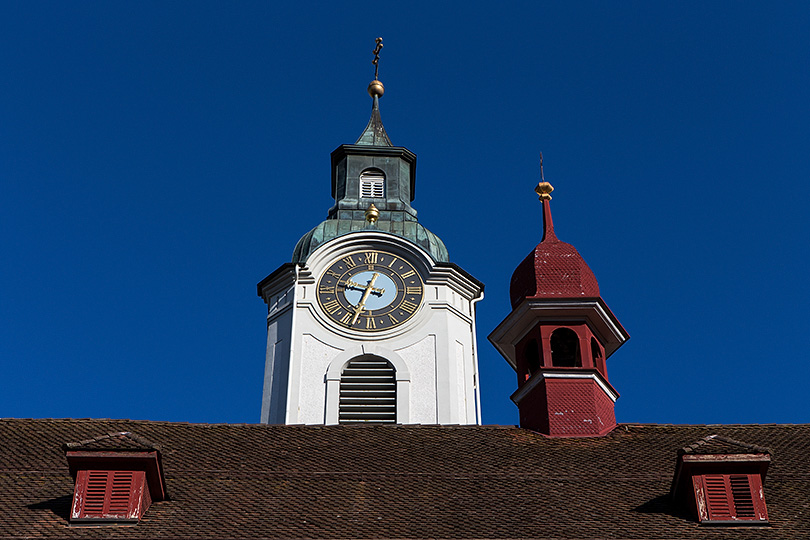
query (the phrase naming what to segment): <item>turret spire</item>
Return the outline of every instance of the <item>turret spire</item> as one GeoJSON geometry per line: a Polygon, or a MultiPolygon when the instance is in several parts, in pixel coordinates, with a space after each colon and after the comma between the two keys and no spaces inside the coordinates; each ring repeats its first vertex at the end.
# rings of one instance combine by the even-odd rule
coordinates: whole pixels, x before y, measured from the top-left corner
{"type": "Polygon", "coordinates": [[[373,50],[374,58],[371,63],[374,65],[374,79],[368,86],[368,93],[373,99],[372,112],[371,117],[364,131],[355,143],[357,145],[384,146],[393,146],[388,136],[382,123],[379,108],[379,98],[383,96],[385,90],[382,82],[378,79],[379,61],[379,54],[383,46],[382,37],[376,38],[376,48],[373,50]]]}
{"type": "Polygon", "coordinates": [[[534,190],[539,196],[543,209],[543,235],[541,243],[547,242],[552,243],[559,241],[555,234],[550,206],[551,193],[554,189],[552,185],[544,180],[543,165],[543,156],[541,151],[540,156],[540,163],[541,181],[534,190]]]}

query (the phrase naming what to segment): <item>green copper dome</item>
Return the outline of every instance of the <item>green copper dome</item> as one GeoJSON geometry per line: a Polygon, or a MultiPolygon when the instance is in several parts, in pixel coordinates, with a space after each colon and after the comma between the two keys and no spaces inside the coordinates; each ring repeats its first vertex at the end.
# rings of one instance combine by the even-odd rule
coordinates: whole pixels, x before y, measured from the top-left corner
{"type": "Polygon", "coordinates": [[[415,221],[400,221],[380,220],[372,225],[362,218],[349,220],[335,219],[327,219],[303,236],[295,246],[292,262],[301,264],[305,263],[310,254],[322,245],[333,239],[353,231],[366,230],[387,232],[410,241],[428,252],[436,262],[449,262],[447,249],[440,238],[415,221]]]}

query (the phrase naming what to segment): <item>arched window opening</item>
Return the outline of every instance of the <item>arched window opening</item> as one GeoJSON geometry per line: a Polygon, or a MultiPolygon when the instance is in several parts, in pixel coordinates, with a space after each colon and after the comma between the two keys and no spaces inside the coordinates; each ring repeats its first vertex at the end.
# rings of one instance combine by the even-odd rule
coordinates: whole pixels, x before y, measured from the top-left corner
{"type": "Polygon", "coordinates": [[[383,358],[375,357],[367,357],[351,360],[342,372],[340,383],[339,408],[339,424],[368,423],[396,423],[396,372],[392,364],[383,358]]]}
{"type": "Polygon", "coordinates": [[[596,339],[592,337],[591,340],[591,345],[592,359],[594,368],[600,369],[602,358],[602,352],[600,347],[596,339]]]}
{"type": "Polygon", "coordinates": [[[556,367],[581,367],[581,359],[578,334],[569,328],[558,328],[552,333],[550,341],[552,361],[552,365],[556,367]]]}
{"type": "Polygon", "coordinates": [[[385,174],[380,169],[367,169],[360,173],[360,198],[383,198],[385,191],[385,174]]]}
{"type": "Polygon", "coordinates": [[[537,340],[531,339],[527,344],[525,350],[526,365],[528,371],[527,378],[537,372],[540,368],[540,355],[537,340]]]}

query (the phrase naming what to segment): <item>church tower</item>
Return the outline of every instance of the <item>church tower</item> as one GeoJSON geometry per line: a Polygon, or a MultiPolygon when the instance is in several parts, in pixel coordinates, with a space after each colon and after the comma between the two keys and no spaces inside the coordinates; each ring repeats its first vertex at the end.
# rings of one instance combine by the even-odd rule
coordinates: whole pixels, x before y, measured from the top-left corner
{"type": "Polygon", "coordinates": [[[593,273],[576,249],[570,244],[560,241],[555,234],[550,205],[552,185],[542,180],[536,189],[541,201],[543,216],[543,238],[534,250],[518,265],[511,278],[510,291],[512,311],[488,338],[516,371],[518,388],[510,397],[519,408],[520,426],[551,436],[570,437],[605,435],[616,426],[614,404],[619,395],[608,380],[606,360],[630,337],[600,296],[598,283],[593,273]]]}
{"type": "Polygon", "coordinates": [[[258,284],[258,293],[268,305],[268,334],[261,422],[273,424],[344,424],[369,422],[411,424],[481,424],[475,325],[475,305],[483,296],[483,285],[449,260],[445,244],[417,220],[417,212],[411,205],[415,192],[416,155],[407,149],[393,145],[381,121],[379,102],[385,90],[377,75],[381,37],[374,51],[375,78],[368,86],[373,105],[368,125],[354,144],[343,144],[331,153],[331,192],[335,202],[324,221],[303,236],[296,245],[291,259],[258,284]]]}

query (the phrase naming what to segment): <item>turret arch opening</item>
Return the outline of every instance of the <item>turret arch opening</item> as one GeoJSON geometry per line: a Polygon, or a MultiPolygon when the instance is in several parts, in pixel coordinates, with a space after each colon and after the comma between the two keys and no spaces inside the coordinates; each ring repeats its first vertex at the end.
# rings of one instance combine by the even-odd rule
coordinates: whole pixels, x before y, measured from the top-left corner
{"type": "Polygon", "coordinates": [[[601,365],[603,361],[603,355],[602,350],[599,344],[596,339],[592,337],[591,340],[591,348],[593,367],[599,370],[601,369],[601,365]]]}
{"type": "Polygon", "coordinates": [[[569,328],[557,328],[551,335],[550,341],[552,364],[555,367],[581,367],[582,364],[579,341],[579,337],[575,331],[569,328]]]}
{"type": "Polygon", "coordinates": [[[526,376],[527,379],[539,370],[541,365],[539,345],[536,339],[532,339],[526,344],[525,353],[527,374],[526,372],[526,376]]]}

